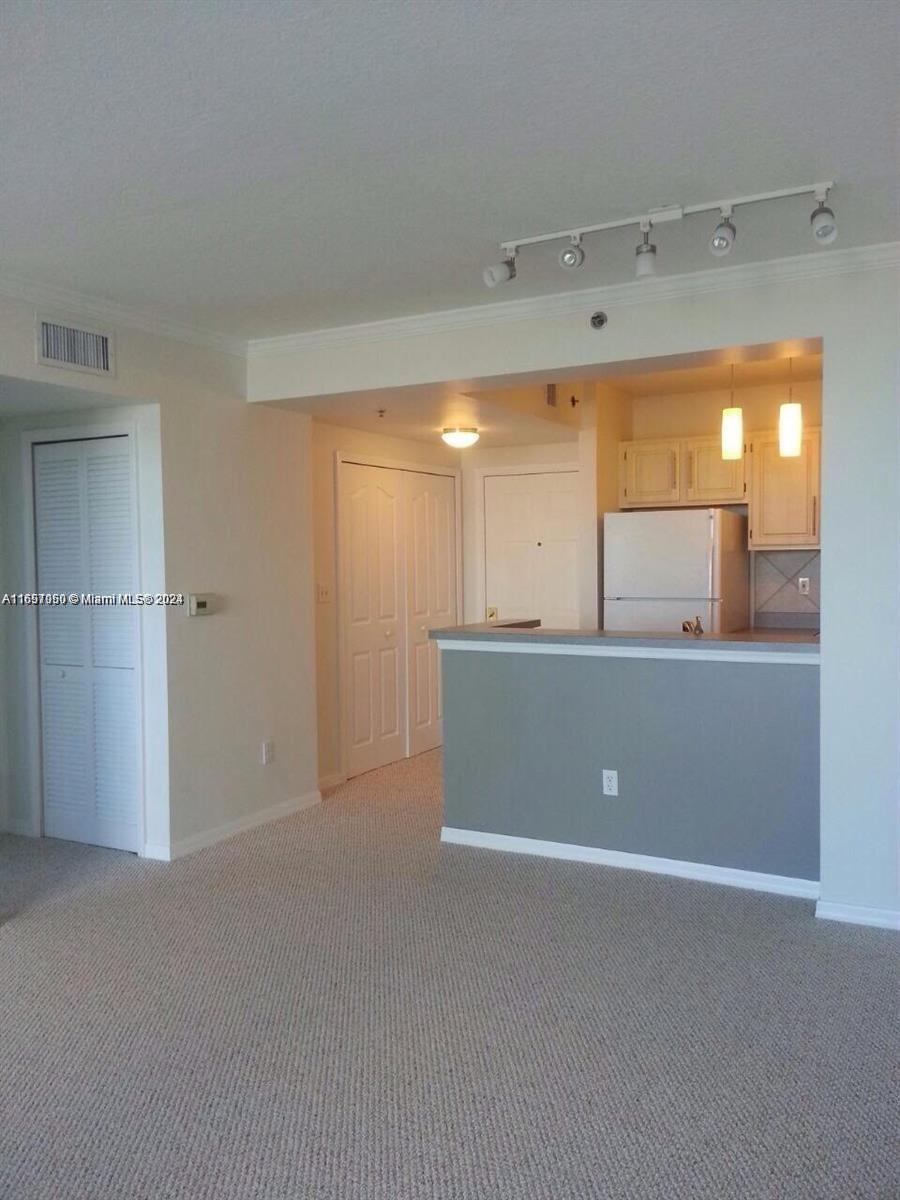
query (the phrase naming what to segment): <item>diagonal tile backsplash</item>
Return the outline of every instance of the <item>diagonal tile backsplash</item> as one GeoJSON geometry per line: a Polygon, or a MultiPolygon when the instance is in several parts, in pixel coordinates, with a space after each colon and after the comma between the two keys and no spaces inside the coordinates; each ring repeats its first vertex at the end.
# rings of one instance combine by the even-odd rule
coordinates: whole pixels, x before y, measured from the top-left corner
{"type": "Polygon", "coordinates": [[[782,625],[818,628],[820,603],[820,551],[791,550],[784,551],[755,552],[755,580],[754,597],[755,623],[761,627],[782,625]],[[809,578],[809,595],[801,595],[798,585],[799,577],[809,578]]]}

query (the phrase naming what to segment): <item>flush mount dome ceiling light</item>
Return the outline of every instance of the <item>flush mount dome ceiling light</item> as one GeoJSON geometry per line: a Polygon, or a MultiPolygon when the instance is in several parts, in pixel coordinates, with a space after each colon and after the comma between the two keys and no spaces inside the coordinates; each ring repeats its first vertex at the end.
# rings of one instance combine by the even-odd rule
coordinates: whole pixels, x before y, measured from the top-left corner
{"type": "Polygon", "coordinates": [[[463,449],[471,447],[479,440],[480,434],[476,427],[448,427],[443,429],[441,436],[443,441],[448,445],[456,449],[463,449]]]}
{"type": "Polygon", "coordinates": [[[719,211],[720,217],[708,244],[711,253],[718,258],[727,255],[734,246],[737,232],[733,214],[736,207],[807,195],[813,195],[818,206],[809,217],[816,245],[829,245],[837,238],[837,226],[833,210],[826,202],[834,184],[830,181],[734,198],[685,206],[673,205],[650,209],[645,214],[606,222],[501,242],[500,249],[504,256],[503,262],[484,268],[483,275],[485,285],[492,288],[514,280],[517,275],[517,255],[522,248],[542,243],[565,240],[569,243],[558,254],[560,267],[569,270],[581,268],[586,260],[582,242],[584,236],[637,226],[644,236],[636,249],[636,277],[642,279],[656,274],[657,248],[649,239],[650,228],[696,214],[719,211]]]}

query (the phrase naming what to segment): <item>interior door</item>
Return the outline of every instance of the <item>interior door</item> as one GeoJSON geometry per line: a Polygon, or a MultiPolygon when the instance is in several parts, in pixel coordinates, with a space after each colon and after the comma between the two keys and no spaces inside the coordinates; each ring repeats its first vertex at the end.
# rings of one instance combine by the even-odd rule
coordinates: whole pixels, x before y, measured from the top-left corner
{"type": "MultiPolygon", "coordinates": [[[[139,848],[140,801],[138,680],[139,644],[137,608],[121,604],[70,604],[38,608],[44,835],[134,851],[139,848]]],[[[131,449],[127,436],[35,445],[33,449],[37,583],[39,592],[112,596],[138,591],[134,482],[131,449]]]]}
{"type": "Polygon", "coordinates": [[[429,640],[429,629],[456,624],[457,611],[455,508],[455,490],[453,477],[407,472],[404,479],[406,489],[407,533],[405,541],[407,556],[409,713],[410,754],[416,754],[434,748],[442,743],[442,721],[440,667],[440,654],[434,641],[429,640]]]}
{"type": "Polygon", "coordinates": [[[484,479],[485,521],[485,557],[486,605],[496,609],[499,619],[538,618],[547,628],[572,629],[579,627],[578,565],[579,553],[578,473],[574,471],[488,476],[484,479]]]}
{"type": "Polygon", "coordinates": [[[343,649],[343,698],[346,775],[353,776],[400,759],[407,753],[404,624],[405,587],[402,570],[403,505],[404,489],[402,472],[345,462],[340,468],[341,538],[341,602],[343,649]]]}

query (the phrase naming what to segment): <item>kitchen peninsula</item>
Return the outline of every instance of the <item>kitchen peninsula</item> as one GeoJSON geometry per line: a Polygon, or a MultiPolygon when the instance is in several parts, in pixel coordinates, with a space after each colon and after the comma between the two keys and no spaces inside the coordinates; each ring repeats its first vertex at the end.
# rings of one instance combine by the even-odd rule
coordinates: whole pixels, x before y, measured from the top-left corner
{"type": "Polygon", "coordinates": [[[815,632],[762,630],[714,635],[558,631],[517,626],[477,625],[431,631],[442,653],[444,712],[444,841],[649,870],[813,898],[819,893],[819,642],[815,632]]]}

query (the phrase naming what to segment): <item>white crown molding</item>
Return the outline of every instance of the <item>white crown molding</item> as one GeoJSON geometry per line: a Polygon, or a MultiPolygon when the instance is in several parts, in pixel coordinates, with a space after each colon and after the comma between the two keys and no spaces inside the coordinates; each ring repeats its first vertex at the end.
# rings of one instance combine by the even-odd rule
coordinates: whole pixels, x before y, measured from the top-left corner
{"type": "Polygon", "coordinates": [[[244,340],[196,328],[183,323],[166,319],[139,308],[102,299],[58,286],[32,282],[13,275],[0,272],[0,298],[25,302],[39,309],[46,309],[75,318],[80,317],[110,325],[134,329],[154,335],[223,352],[245,359],[247,354],[247,344],[244,340]]]}
{"type": "Polygon", "coordinates": [[[751,288],[773,282],[797,281],[898,266],[900,262],[900,241],[830,251],[816,250],[792,257],[633,281],[602,287],[482,304],[403,317],[252,340],[247,345],[247,358],[257,360],[307,351],[384,341],[406,337],[487,327],[536,318],[551,318],[602,306],[624,306],[714,292],[751,288]]]}

